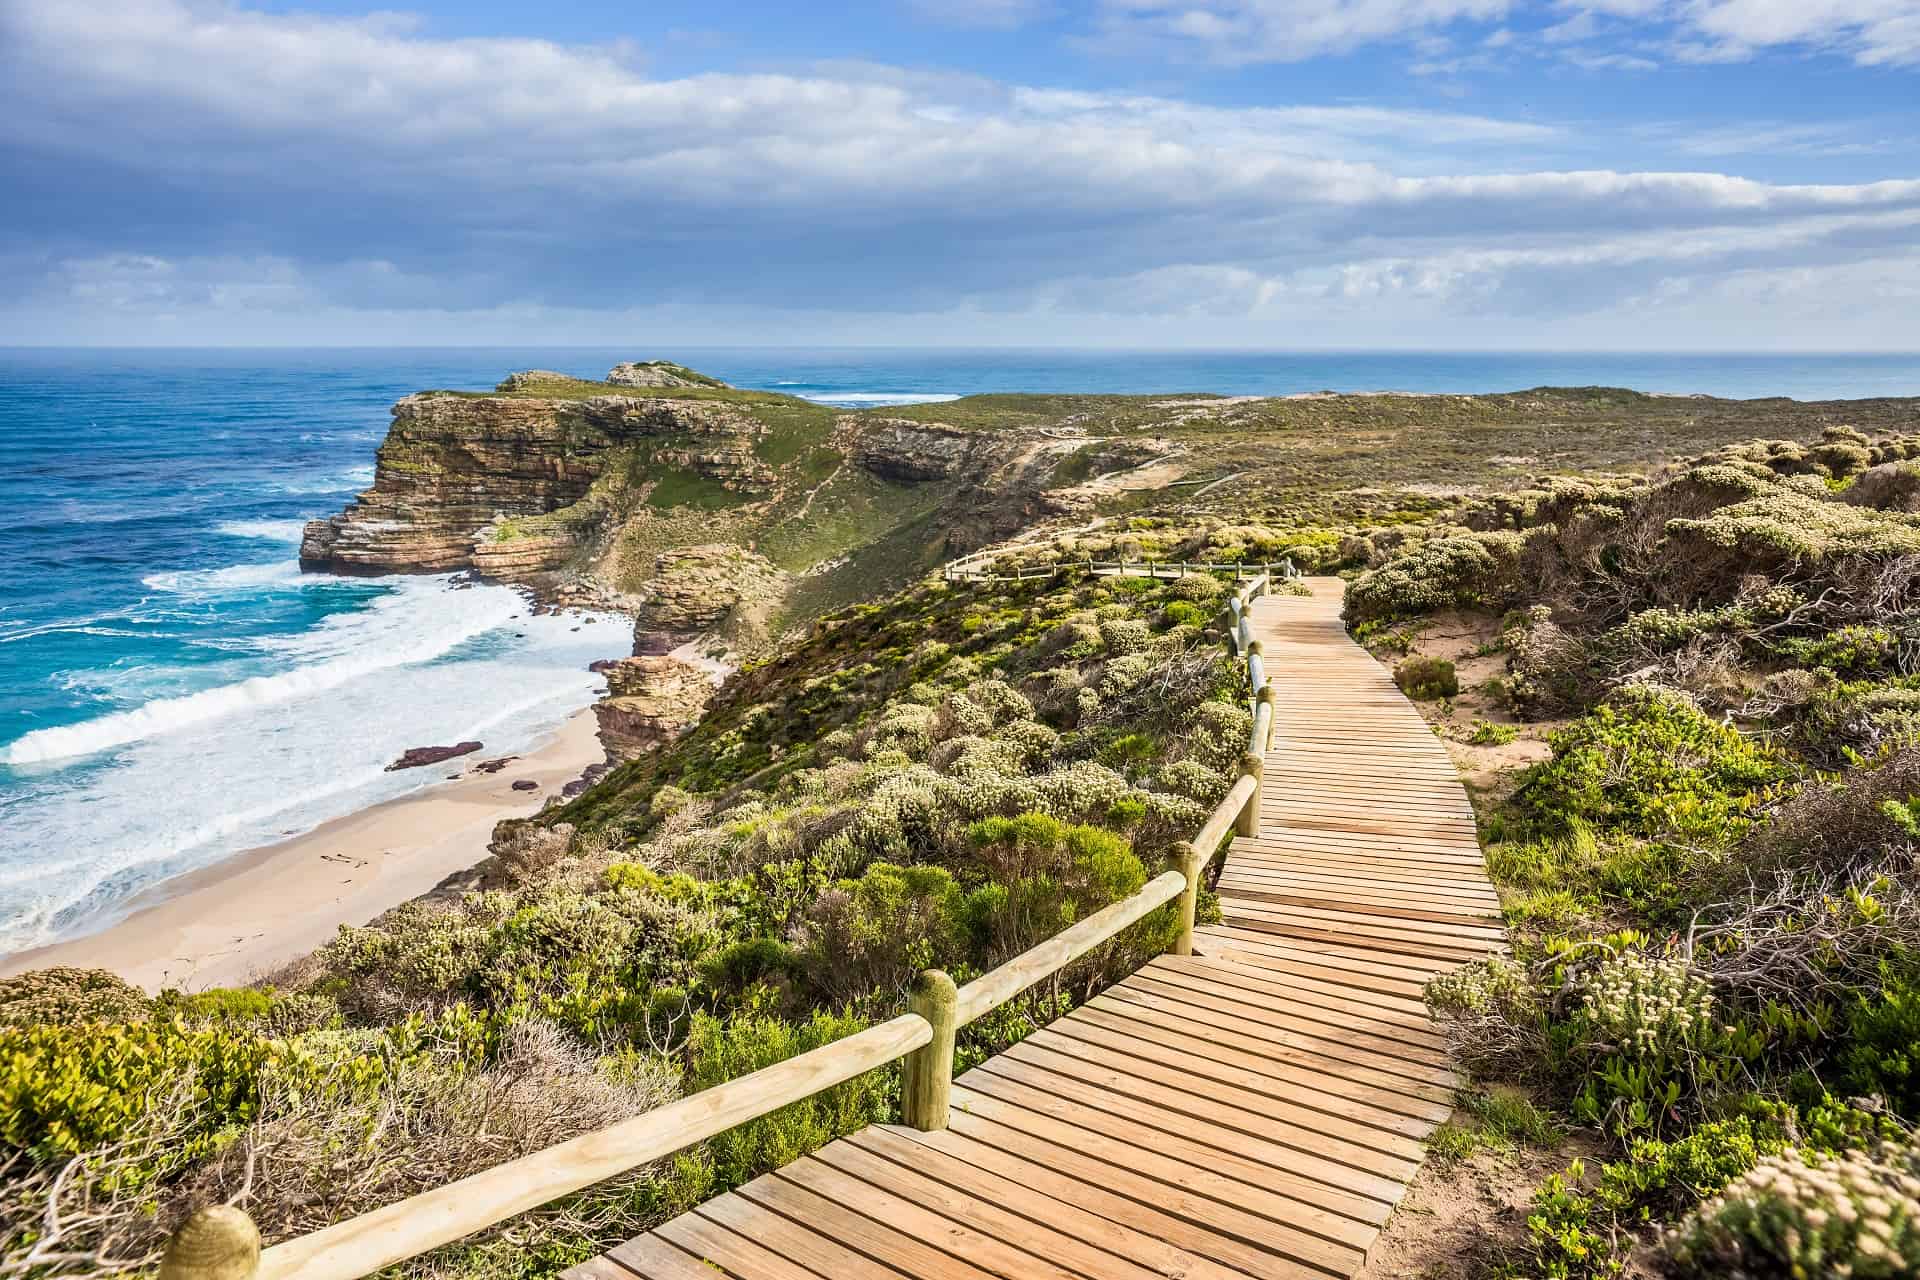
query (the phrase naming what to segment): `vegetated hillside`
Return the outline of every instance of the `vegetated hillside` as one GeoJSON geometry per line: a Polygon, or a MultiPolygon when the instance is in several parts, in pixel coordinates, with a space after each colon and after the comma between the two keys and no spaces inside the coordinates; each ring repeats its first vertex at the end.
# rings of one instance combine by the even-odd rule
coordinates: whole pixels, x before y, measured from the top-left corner
{"type": "Polygon", "coordinates": [[[1814,446],[1767,440],[1714,450],[1647,482],[1571,479],[1464,511],[1465,526],[1422,528],[1350,586],[1348,620],[1383,654],[1406,653],[1403,684],[1437,698],[1476,663],[1504,668],[1459,688],[1478,714],[1469,728],[1446,701],[1428,705],[1474,772],[1540,719],[1555,723],[1529,765],[1480,797],[1489,868],[1502,888],[1514,953],[1433,983],[1428,998],[1484,1090],[1439,1147],[1455,1158],[1570,1135],[1590,1156],[1543,1181],[1524,1214],[1479,1221],[1478,1264],[1489,1274],[1604,1276],[1651,1266],[1688,1276],[1920,1275],[1920,998],[1920,470],[1920,440],[1835,430],[1814,446]]]}
{"type": "MultiPolygon", "coordinates": [[[[1166,583],[1067,576],[1019,584],[926,584],[823,620],[787,655],[735,677],[694,731],[611,774],[568,806],[503,830],[482,891],[418,901],[340,937],[279,987],[147,997],[99,972],[49,971],[0,982],[0,1258],[14,1274],[87,1274],[139,1264],[186,1209],[235,1195],[273,1239],[312,1229],[728,1079],[901,1011],[905,986],[922,967],[943,966],[962,981],[1142,886],[1224,792],[1250,729],[1243,672],[1200,627],[1218,612],[1227,588],[1211,577],[1166,583]],[[51,1203],[67,1234],[48,1237],[51,1203]]],[[[511,1234],[448,1250],[412,1269],[417,1274],[531,1276],[549,1273],[895,1108],[895,1073],[882,1070],[518,1224],[511,1234]]],[[[1175,924],[1169,907],[964,1033],[962,1065],[1017,1038],[1163,949],[1175,924]]]]}

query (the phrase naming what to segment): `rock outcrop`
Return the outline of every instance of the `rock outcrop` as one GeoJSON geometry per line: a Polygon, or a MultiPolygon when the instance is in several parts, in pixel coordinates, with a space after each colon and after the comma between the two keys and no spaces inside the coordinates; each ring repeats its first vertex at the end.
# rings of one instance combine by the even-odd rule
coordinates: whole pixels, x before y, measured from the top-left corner
{"type": "Polygon", "coordinates": [[[897,419],[873,419],[860,422],[853,446],[854,459],[873,474],[899,482],[918,483],[949,478],[958,474],[982,445],[991,445],[991,438],[985,434],[897,419]]]}
{"type": "Polygon", "coordinates": [[[611,761],[630,760],[672,739],[698,719],[717,688],[707,671],[672,655],[634,656],[607,665],[608,695],[595,705],[601,741],[611,761]]]}
{"type": "Polygon", "coordinates": [[[408,749],[385,769],[389,772],[428,766],[482,750],[483,744],[478,741],[466,741],[451,745],[429,746],[408,749]]]}
{"type": "Polygon", "coordinates": [[[424,393],[406,397],[393,407],[393,426],[377,453],[375,483],[339,515],[307,524],[299,558],[309,568],[348,572],[433,572],[471,568],[493,576],[514,577],[562,565],[600,530],[609,515],[610,492],[683,477],[749,496],[770,490],[777,473],[753,453],[767,426],[737,405],[716,401],[616,395],[569,397],[424,393]]]}
{"type": "Polygon", "coordinates": [[[605,381],[618,386],[664,388],[692,388],[696,387],[727,388],[730,384],[665,360],[618,363],[606,376],[605,381]]]}
{"type": "Polygon", "coordinates": [[[732,544],[718,543],[683,547],[656,555],[652,573],[635,618],[638,631],[687,637],[718,629],[731,621],[752,630],[755,619],[743,615],[763,610],[781,596],[788,576],[763,556],[732,544]]]}

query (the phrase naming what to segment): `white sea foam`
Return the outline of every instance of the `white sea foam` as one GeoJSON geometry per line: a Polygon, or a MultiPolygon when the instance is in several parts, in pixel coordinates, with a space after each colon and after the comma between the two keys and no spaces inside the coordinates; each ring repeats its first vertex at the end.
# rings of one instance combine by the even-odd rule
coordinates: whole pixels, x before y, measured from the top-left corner
{"type": "Polygon", "coordinates": [[[804,397],[817,402],[835,405],[895,405],[941,403],[960,399],[958,394],[851,392],[847,393],[821,393],[804,397]]]}
{"type": "Polygon", "coordinates": [[[149,589],[173,594],[198,596],[256,591],[265,588],[295,588],[328,583],[329,578],[304,575],[297,561],[288,560],[259,564],[243,564],[218,569],[169,571],[145,576],[141,583],[149,589]]]}
{"type": "Polygon", "coordinates": [[[231,537],[298,544],[302,539],[306,521],[296,520],[249,520],[224,522],[217,526],[217,532],[231,537]]]}
{"type": "Polygon", "coordinates": [[[327,476],[294,479],[276,482],[269,486],[281,492],[292,494],[330,494],[362,489],[371,485],[375,477],[375,467],[369,465],[352,468],[327,476]]]}
{"type": "Polygon", "coordinates": [[[623,653],[629,632],[611,618],[589,627],[569,615],[530,616],[519,594],[501,586],[453,589],[446,578],[399,579],[368,605],[331,615],[309,630],[254,645],[252,659],[266,674],[67,727],[27,735],[7,749],[7,763],[38,759],[12,775],[18,787],[0,829],[0,953],[108,924],[146,886],[440,780],[448,770],[426,769],[387,773],[384,767],[409,746],[481,738],[490,754],[523,753],[544,733],[589,701],[600,678],[585,669],[590,661],[623,653]],[[77,746],[91,755],[55,754],[77,746]]]}
{"type": "MultiPolygon", "coordinates": [[[[147,704],[72,725],[29,732],[0,752],[0,764],[39,764],[102,751],[224,717],[237,715],[334,689],[375,672],[430,661],[462,643],[504,623],[524,609],[518,596],[506,590],[452,592],[434,591],[445,605],[428,624],[413,615],[397,626],[395,615],[412,610],[377,607],[360,614],[335,615],[315,631],[286,639],[279,647],[292,656],[306,651],[321,659],[285,670],[147,704]]],[[[164,590],[158,579],[195,575],[157,575],[147,583],[164,590]]],[[[399,597],[412,604],[418,593],[402,590],[399,597]]],[[[235,575],[235,570],[220,570],[213,575],[235,575]]]]}

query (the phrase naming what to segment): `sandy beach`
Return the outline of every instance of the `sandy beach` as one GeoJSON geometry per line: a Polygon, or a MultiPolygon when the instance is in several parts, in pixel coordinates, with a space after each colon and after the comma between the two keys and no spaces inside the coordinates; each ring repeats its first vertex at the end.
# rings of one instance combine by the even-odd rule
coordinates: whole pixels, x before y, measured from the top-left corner
{"type": "Polygon", "coordinates": [[[485,858],[493,827],[502,819],[533,814],[565,785],[603,757],[591,708],[572,716],[548,741],[494,773],[477,773],[472,766],[491,756],[484,751],[426,769],[442,778],[459,770],[460,777],[332,821],[298,837],[237,855],[211,867],[157,885],[137,900],[133,914],[98,933],[0,959],[0,977],[53,964],[106,968],[151,991],[237,985],[267,974],[325,944],[342,924],[362,924],[485,858]],[[512,784],[525,779],[538,783],[538,791],[515,791],[512,784]]]}

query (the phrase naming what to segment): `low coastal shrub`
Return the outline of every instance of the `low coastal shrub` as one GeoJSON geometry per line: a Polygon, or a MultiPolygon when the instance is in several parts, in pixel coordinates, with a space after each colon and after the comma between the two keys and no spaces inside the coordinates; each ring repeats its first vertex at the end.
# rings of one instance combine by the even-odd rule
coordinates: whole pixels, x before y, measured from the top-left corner
{"type": "Polygon", "coordinates": [[[1397,686],[1410,697],[1420,701],[1457,696],[1459,692],[1459,684],[1454,665],[1450,660],[1427,657],[1413,657],[1403,661],[1394,669],[1394,679],[1397,686]]]}
{"type": "Polygon", "coordinates": [[[1834,1154],[1789,1149],[1765,1159],[1686,1219],[1664,1242],[1670,1272],[1683,1277],[1753,1276],[1758,1277],[1848,1276],[1864,1280],[1886,1280],[1920,1273],[1920,1146],[1886,1144],[1872,1151],[1834,1154]]]}

